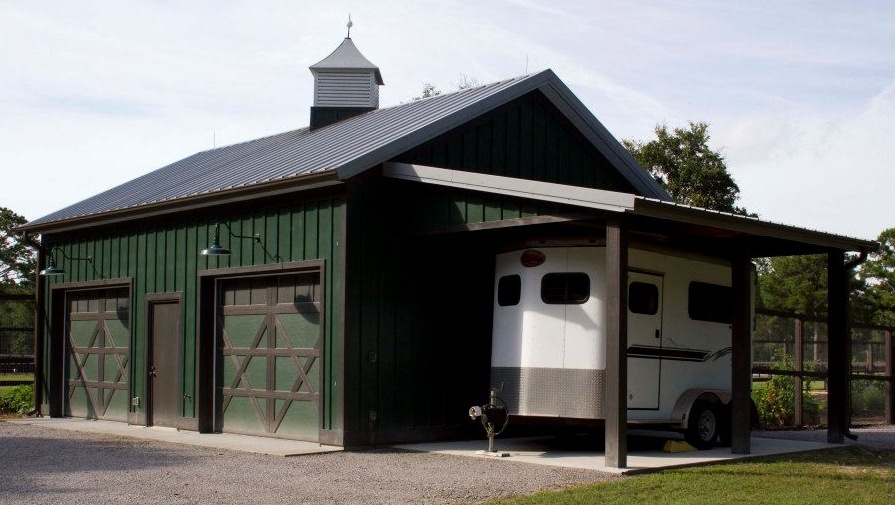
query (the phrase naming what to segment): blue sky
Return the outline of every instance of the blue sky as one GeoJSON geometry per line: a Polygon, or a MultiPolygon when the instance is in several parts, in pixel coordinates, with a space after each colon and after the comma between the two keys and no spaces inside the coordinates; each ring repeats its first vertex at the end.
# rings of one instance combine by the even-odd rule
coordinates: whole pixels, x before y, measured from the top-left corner
{"type": "Polygon", "coordinates": [[[895,223],[892,209],[895,111],[895,1],[758,1],[594,2],[508,0],[478,1],[193,1],[5,1],[0,6],[0,204],[34,219],[201,150],[306,126],[313,82],[307,67],[329,54],[342,40],[349,11],[355,24],[351,35],[359,49],[381,69],[386,84],[381,90],[381,105],[393,105],[417,96],[427,81],[448,92],[466,75],[485,83],[551,67],[617,138],[650,139],[654,125],[683,126],[690,120],[710,122],[711,145],[723,153],[742,193],[741,204],[768,220],[870,239],[895,223]]]}

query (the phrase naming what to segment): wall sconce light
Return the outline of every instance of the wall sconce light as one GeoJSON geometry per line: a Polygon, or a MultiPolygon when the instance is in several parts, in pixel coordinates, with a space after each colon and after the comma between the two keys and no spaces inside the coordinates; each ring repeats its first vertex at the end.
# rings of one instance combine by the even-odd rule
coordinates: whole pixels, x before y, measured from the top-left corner
{"type": "Polygon", "coordinates": [[[227,223],[216,223],[215,229],[211,245],[207,248],[202,250],[200,254],[207,256],[228,256],[232,254],[231,250],[225,247],[220,244],[220,226],[223,224],[227,229],[229,236],[232,238],[253,240],[260,246],[268,258],[274,261],[279,260],[279,256],[272,256],[262,241],[260,234],[250,235],[252,236],[234,234],[227,223]]]}
{"type": "Polygon", "coordinates": [[[67,255],[64,250],[54,245],[49,251],[47,255],[49,259],[47,268],[39,272],[39,276],[58,276],[63,275],[67,272],[62,268],[57,266],[54,258],[52,254],[54,250],[58,250],[62,254],[64,258],[74,261],[86,261],[92,263],[92,256],[82,257],[72,257],[67,255]]]}

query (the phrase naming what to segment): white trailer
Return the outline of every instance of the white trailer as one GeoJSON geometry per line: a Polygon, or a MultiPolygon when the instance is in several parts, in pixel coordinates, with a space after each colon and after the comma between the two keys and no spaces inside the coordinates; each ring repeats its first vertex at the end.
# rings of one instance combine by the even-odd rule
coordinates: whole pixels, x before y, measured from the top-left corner
{"type": "MultiPolygon", "coordinates": [[[[605,247],[535,247],[497,255],[491,365],[491,387],[498,388],[511,416],[573,420],[604,420],[604,392],[606,362],[605,247]]],[[[628,421],[632,424],[656,425],[683,432],[687,441],[701,449],[729,441],[731,372],[731,264],[722,260],[632,248],[629,252],[627,362],[628,421]]]]}

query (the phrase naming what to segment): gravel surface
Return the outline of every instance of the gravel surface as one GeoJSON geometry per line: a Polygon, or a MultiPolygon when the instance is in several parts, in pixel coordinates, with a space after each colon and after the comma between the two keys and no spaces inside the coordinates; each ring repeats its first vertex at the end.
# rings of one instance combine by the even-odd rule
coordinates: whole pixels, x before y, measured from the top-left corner
{"type": "Polygon", "coordinates": [[[161,503],[172,504],[207,503],[414,504],[470,503],[492,498],[617,478],[599,472],[386,449],[301,456],[289,458],[225,451],[66,431],[0,421],[0,504],[63,503],[72,504],[133,503],[161,503]]]}

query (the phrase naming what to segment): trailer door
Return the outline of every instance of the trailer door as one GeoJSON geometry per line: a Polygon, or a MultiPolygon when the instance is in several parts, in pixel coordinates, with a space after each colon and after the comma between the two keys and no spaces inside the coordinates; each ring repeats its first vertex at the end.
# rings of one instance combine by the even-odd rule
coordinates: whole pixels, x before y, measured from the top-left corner
{"type": "Polygon", "coordinates": [[[628,362],[628,409],[659,409],[661,356],[662,350],[662,308],[663,276],[656,274],[630,271],[628,278],[628,347],[627,352],[628,362]]]}

